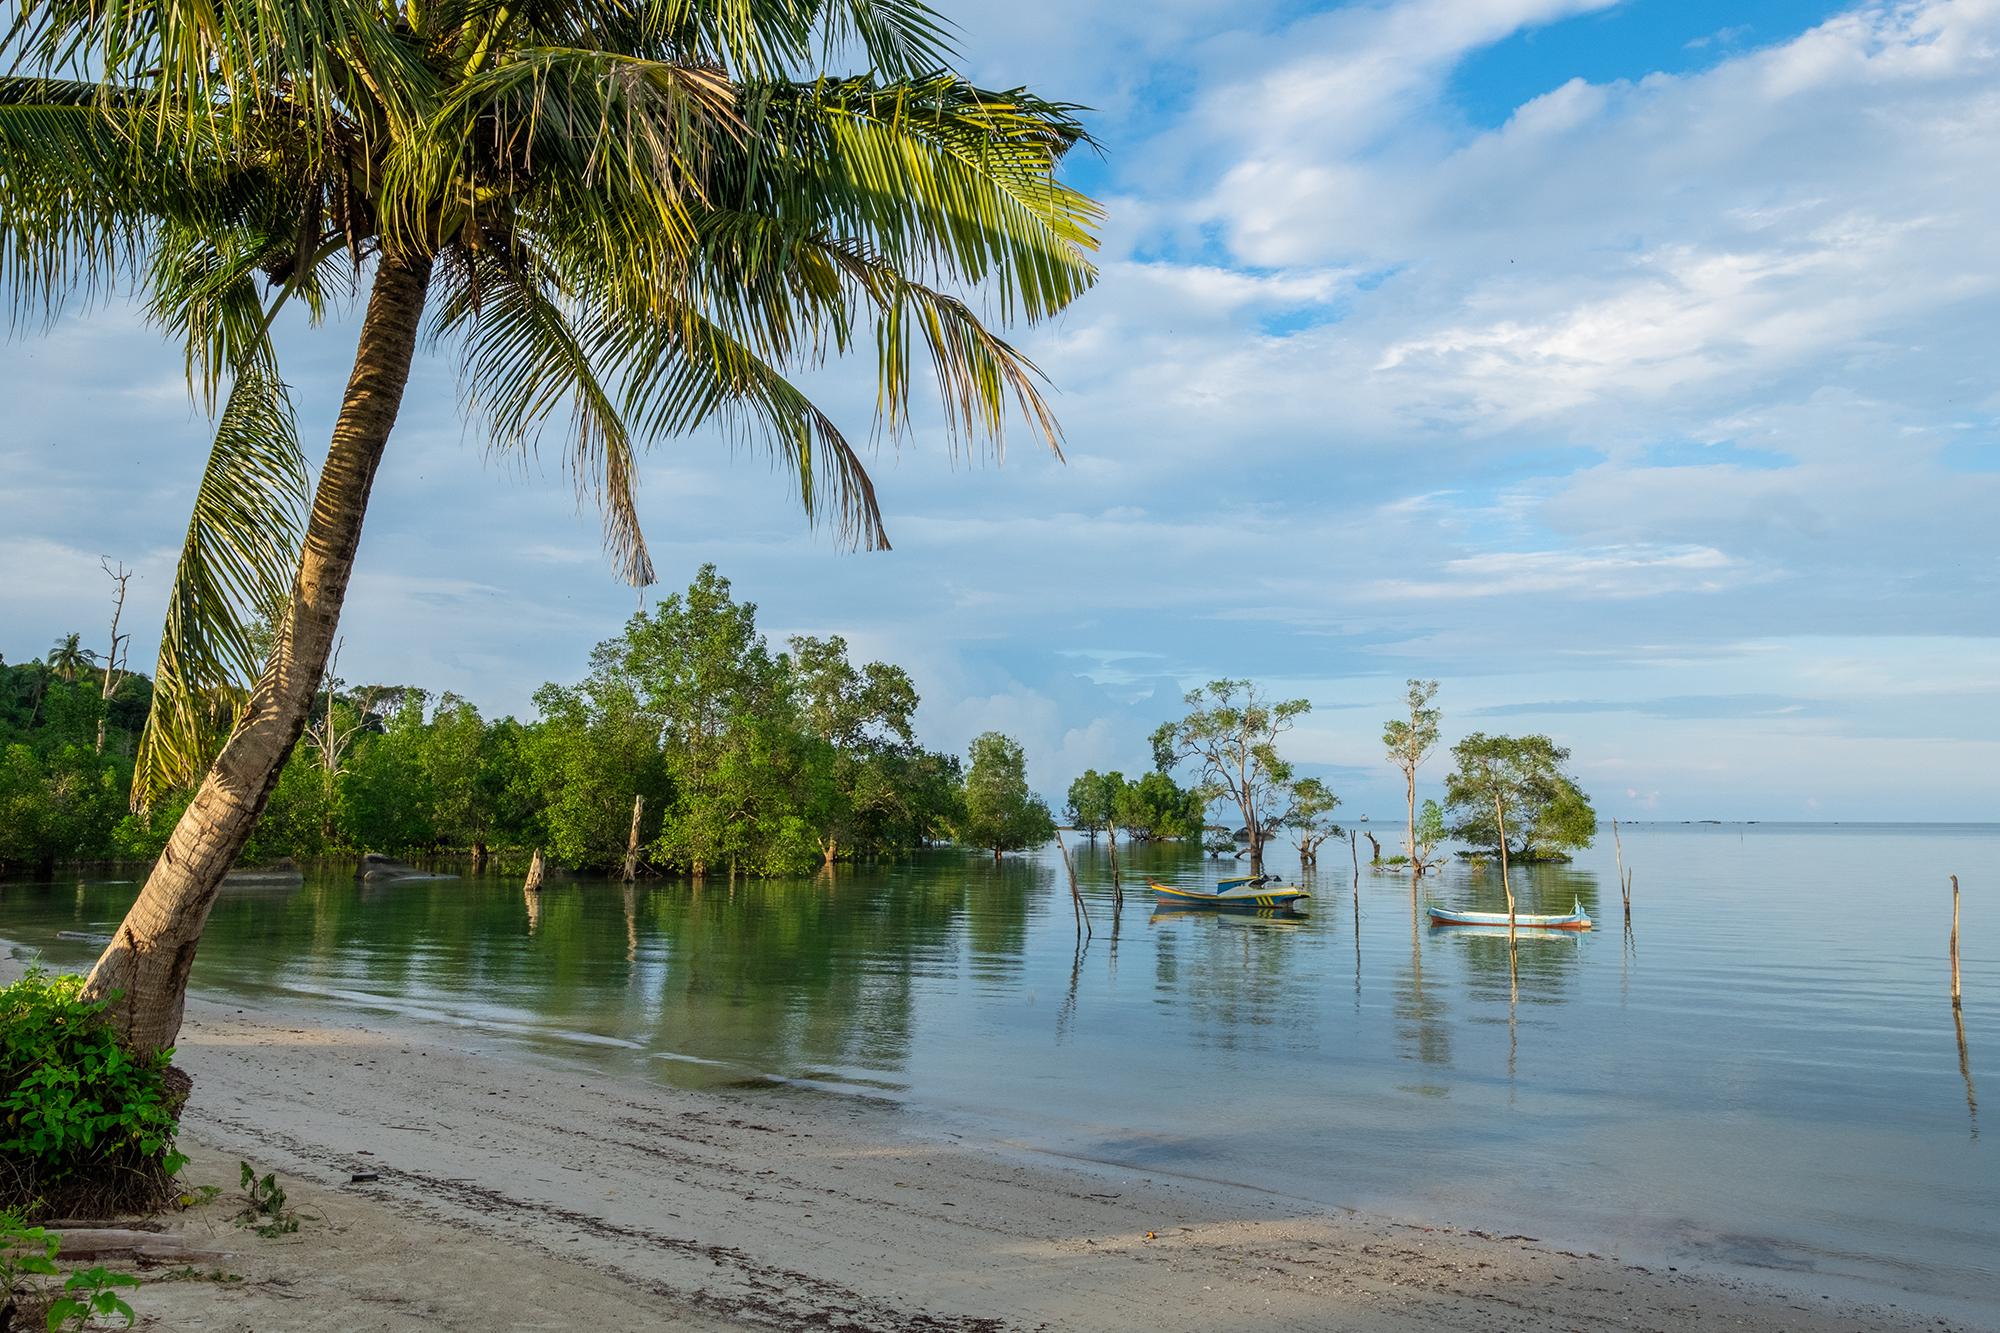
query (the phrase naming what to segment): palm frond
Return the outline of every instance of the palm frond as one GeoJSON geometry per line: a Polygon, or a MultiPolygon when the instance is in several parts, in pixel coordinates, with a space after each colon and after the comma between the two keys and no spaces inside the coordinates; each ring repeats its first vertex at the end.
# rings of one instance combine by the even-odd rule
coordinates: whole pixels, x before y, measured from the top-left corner
{"type": "Polygon", "coordinates": [[[478,263],[438,307],[432,336],[463,335],[460,385],[469,420],[482,422],[492,446],[504,449],[532,448],[546,419],[567,407],[573,431],[568,462],[581,496],[594,498],[603,519],[606,545],[624,578],[635,587],[653,583],[654,571],[638,518],[635,494],[636,472],[631,440],[619,408],[599,381],[591,346],[575,329],[557,297],[544,290],[548,275],[489,260],[478,263]]]}
{"type": "Polygon", "coordinates": [[[220,417],[171,590],[154,683],[153,705],[137,753],[132,800],[139,807],[196,778],[222,740],[215,723],[218,703],[246,691],[262,666],[254,637],[259,618],[284,605],[297,556],[306,480],[287,390],[273,375],[248,367],[237,376],[220,417]]]}
{"type": "Polygon", "coordinates": [[[71,81],[0,77],[0,281],[8,290],[16,323],[31,319],[52,323],[74,297],[94,298],[106,295],[139,263],[155,221],[140,193],[144,172],[117,118],[96,105],[96,88],[71,81]]]}
{"type": "Polygon", "coordinates": [[[950,75],[888,84],[859,79],[747,89],[741,101],[758,153],[744,164],[741,209],[825,233],[857,238],[915,279],[988,284],[1000,316],[1040,320],[1067,306],[1094,282],[1095,231],[1102,218],[1101,206],[1057,179],[1054,169],[1071,147],[1088,140],[1071,107],[1020,92],[988,93],[950,75]]]}
{"type": "Polygon", "coordinates": [[[708,426],[719,429],[735,448],[760,444],[773,460],[794,473],[801,504],[810,521],[832,517],[842,538],[867,550],[890,547],[872,480],[860,456],[832,419],[752,347],[692,305],[665,311],[647,327],[617,323],[598,354],[619,367],[627,419],[654,437],[679,437],[708,426]]]}

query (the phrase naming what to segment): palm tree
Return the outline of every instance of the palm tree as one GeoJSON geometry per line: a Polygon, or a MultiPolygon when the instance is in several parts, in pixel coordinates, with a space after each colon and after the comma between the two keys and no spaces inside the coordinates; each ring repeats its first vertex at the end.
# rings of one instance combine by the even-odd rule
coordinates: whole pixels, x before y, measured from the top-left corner
{"type": "Polygon", "coordinates": [[[91,666],[92,654],[80,647],[80,633],[72,633],[57,642],[45,658],[46,664],[53,672],[67,683],[73,683],[77,675],[91,666]]]}
{"type": "Polygon", "coordinates": [[[794,476],[808,516],[830,515],[856,545],[887,545],[871,482],[847,436],[786,377],[852,351],[873,357],[880,432],[901,433],[926,359],[953,446],[999,447],[1011,405],[1053,449],[1059,438],[1033,366],[988,325],[1051,316],[1090,286],[1098,207],[1056,179],[1058,163],[1085,136],[1071,108],[1022,91],[987,92],[950,73],[944,21],[915,0],[254,0],[17,0],[0,85],[0,268],[22,313],[53,319],[70,300],[129,286],[160,325],[184,343],[190,389],[220,414],[169,603],[136,797],[206,774],[145,887],[89,978],[135,1050],[159,1049],[178,1032],[186,977],[219,882],[248,836],[304,723],[327,662],[372,487],[420,340],[456,347],[464,406],[498,448],[529,449],[549,419],[561,417],[575,483],[599,501],[610,553],[634,584],[653,578],[633,501],[637,445],[703,429],[764,446],[794,476]],[[310,322],[366,289],[354,365],[311,500],[271,330],[294,307],[310,322]],[[219,752],[208,734],[213,701],[239,689],[219,752]],[[259,619],[274,625],[265,654],[251,640],[259,619]],[[865,66],[855,75],[826,72],[842,56],[865,66]]]}

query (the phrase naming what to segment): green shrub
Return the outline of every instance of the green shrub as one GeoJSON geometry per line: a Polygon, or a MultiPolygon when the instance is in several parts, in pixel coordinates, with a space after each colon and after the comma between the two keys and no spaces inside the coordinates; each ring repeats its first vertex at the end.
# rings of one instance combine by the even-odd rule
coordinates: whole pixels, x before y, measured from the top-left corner
{"type": "Polygon", "coordinates": [[[179,1108],[185,1093],[185,1078],[169,1068],[171,1051],[136,1057],[123,1047],[106,1018],[104,1003],[83,1000],[81,976],[52,976],[38,969],[0,992],[0,1208],[17,1207],[54,1215],[99,1215],[158,1206],[185,1160],[174,1148],[179,1108]]]}

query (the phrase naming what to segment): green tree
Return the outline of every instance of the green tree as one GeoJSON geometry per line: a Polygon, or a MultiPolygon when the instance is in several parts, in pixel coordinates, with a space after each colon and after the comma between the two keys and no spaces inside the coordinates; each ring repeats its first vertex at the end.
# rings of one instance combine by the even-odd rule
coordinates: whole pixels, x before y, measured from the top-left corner
{"type": "Polygon", "coordinates": [[[1420,871],[1432,867],[1432,853],[1448,836],[1443,809],[1435,799],[1426,799],[1418,814],[1414,832],[1416,852],[1415,862],[1420,871]]]}
{"type": "Polygon", "coordinates": [[[1121,774],[1101,774],[1094,769],[1089,769],[1072,781],[1066,796],[1064,818],[1069,825],[1088,834],[1093,841],[1099,832],[1112,825],[1118,814],[1117,806],[1126,784],[1121,774]]]}
{"type": "Polygon", "coordinates": [[[1054,821],[1046,804],[1029,789],[1026,778],[1024,750],[1018,742],[996,731],[976,736],[969,749],[971,763],[964,782],[961,817],[955,833],[961,844],[991,849],[997,863],[1005,851],[1016,851],[1045,842],[1054,834],[1054,821]]]}
{"type": "Polygon", "coordinates": [[[1162,724],[1151,737],[1156,767],[1166,773],[1187,762],[1197,766],[1197,787],[1207,804],[1225,798],[1236,805],[1245,828],[1251,872],[1261,874],[1263,846],[1283,818],[1282,802],[1293,777],[1293,766],[1278,753],[1277,742],[1312,705],[1305,699],[1270,702],[1252,681],[1222,679],[1185,695],[1189,711],[1183,718],[1162,724]]]}
{"type": "Polygon", "coordinates": [[[889,770],[880,760],[889,750],[914,746],[914,715],[920,697],[904,669],[877,661],[857,668],[849,659],[843,637],[793,636],[784,663],[792,701],[800,723],[818,746],[800,748],[796,770],[801,814],[813,830],[823,865],[832,867],[844,846],[851,847],[859,837],[871,802],[883,800],[889,770]]]}
{"type": "Polygon", "coordinates": [[[46,662],[50,669],[66,683],[71,683],[91,665],[91,654],[80,647],[80,633],[72,633],[57,642],[47,655],[46,662]]]}
{"type": "Polygon", "coordinates": [[[1135,780],[1125,780],[1119,774],[1114,801],[1115,823],[1134,839],[1182,839],[1199,837],[1205,822],[1205,802],[1199,793],[1181,787],[1167,774],[1151,769],[1135,780]]]}
{"type": "Polygon", "coordinates": [[[1570,752],[1544,735],[1513,737],[1472,733],[1451,749],[1455,767],[1446,780],[1446,805],[1455,822],[1450,835],[1477,848],[1500,849],[1499,821],[1504,818],[1508,854],[1513,860],[1564,860],[1568,851],[1589,846],[1596,832],[1596,816],[1586,796],[1563,768],[1570,752]]]}
{"type": "Polygon", "coordinates": [[[22,742],[0,747],[0,865],[23,866],[45,876],[58,861],[100,854],[110,850],[110,837],[123,806],[122,784],[116,769],[104,763],[87,742],[65,744],[44,755],[22,742]]]}
{"type": "Polygon", "coordinates": [[[598,676],[632,689],[642,712],[657,727],[669,786],[668,801],[652,851],[656,858],[703,875],[709,867],[741,862],[754,851],[752,806],[768,806],[771,793],[745,752],[770,752],[774,737],[755,731],[792,709],[785,664],[773,656],[755,624],[755,604],[735,601],[729,581],[705,564],[684,593],[675,593],[629,620],[623,636],[600,646],[594,657],[598,676]]]}
{"type": "Polygon", "coordinates": [[[785,376],[851,349],[873,353],[881,427],[901,431],[927,353],[955,436],[997,440],[1011,400],[1053,445],[1056,429],[1031,367],[943,283],[977,290],[996,320],[1052,316],[1089,286],[1097,208],[1054,176],[1061,157],[1084,136],[1070,109],[1023,91],[988,93],[951,74],[944,22],[918,1],[524,5],[332,0],[306,5],[21,0],[0,44],[0,250],[16,302],[53,316],[69,298],[125,287],[185,346],[190,387],[221,411],[163,628],[155,707],[140,758],[142,797],[208,774],[87,987],[91,998],[123,993],[116,1020],[136,1050],[164,1048],[179,1029],[187,967],[223,876],[244,845],[304,725],[331,650],[373,484],[398,413],[422,326],[461,351],[467,408],[493,443],[526,450],[549,418],[565,421],[575,479],[601,502],[610,550],[633,583],[653,577],[632,498],[637,444],[717,426],[759,440],[796,472],[803,502],[867,546],[884,544],[873,490],[854,447],[785,376]],[[347,290],[367,291],[353,368],[311,502],[272,330],[289,306],[315,321],[347,290]],[[269,606],[284,608],[261,666],[249,626],[269,606]],[[235,725],[210,762],[208,718],[228,696],[235,725]],[[828,62],[852,58],[863,72],[833,75],[828,62]]]}
{"type": "Polygon", "coordinates": [[[1279,822],[1293,831],[1302,866],[1316,865],[1317,850],[1326,841],[1345,832],[1331,817],[1341,801],[1321,779],[1308,777],[1292,781],[1285,794],[1288,804],[1279,822]]]}
{"type": "Polygon", "coordinates": [[[534,696],[540,719],[521,730],[510,746],[519,766],[505,794],[514,807],[526,812],[519,822],[525,843],[544,846],[557,861],[579,869],[605,868],[624,856],[634,794],[644,795],[649,812],[663,806],[668,786],[656,722],[644,714],[633,691],[622,682],[595,676],[577,688],[545,684],[534,696]]]}
{"type": "Polygon", "coordinates": [[[1389,760],[1405,777],[1408,821],[1405,852],[1411,863],[1420,868],[1426,858],[1419,853],[1417,832],[1418,816],[1416,789],[1418,771],[1439,743],[1441,712],[1433,703],[1438,689],[1438,681],[1410,679],[1407,683],[1407,719],[1393,719],[1386,723],[1383,738],[1389,760]]]}

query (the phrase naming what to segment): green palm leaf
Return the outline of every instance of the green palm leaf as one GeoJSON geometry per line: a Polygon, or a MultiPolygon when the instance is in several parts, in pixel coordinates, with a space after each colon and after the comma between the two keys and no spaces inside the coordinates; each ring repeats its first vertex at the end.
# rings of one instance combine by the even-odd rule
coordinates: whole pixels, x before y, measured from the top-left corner
{"type": "Polygon", "coordinates": [[[132,799],[137,807],[193,780],[208,763],[227,729],[223,720],[262,668],[257,635],[260,619],[282,613],[295,564],[306,481],[286,387],[266,372],[251,368],[238,375],[226,401],[198,491],[169,600],[155,677],[153,706],[138,749],[132,799]]]}

